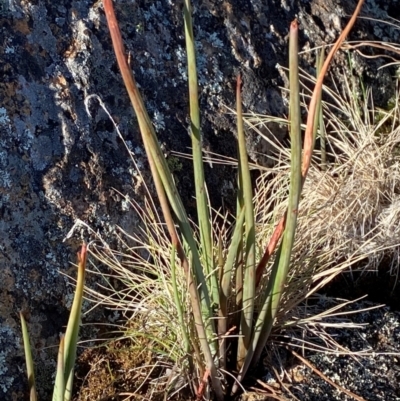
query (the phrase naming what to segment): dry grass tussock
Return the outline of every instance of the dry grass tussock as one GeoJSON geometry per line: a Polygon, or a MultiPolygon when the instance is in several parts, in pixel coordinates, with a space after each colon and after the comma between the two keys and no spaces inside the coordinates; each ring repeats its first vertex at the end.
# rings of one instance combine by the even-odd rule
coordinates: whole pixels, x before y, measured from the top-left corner
{"type": "MultiPolygon", "coordinates": [[[[311,266],[315,282],[329,276],[332,270],[342,271],[348,267],[352,273],[356,271],[363,273],[376,271],[384,257],[392,261],[389,273],[398,277],[400,234],[399,220],[400,214],[400,109],[397,92],[393,107],[388,111],[375,108],[371,91],[355,92],[349,82],[345,82],[346,91],[340,95],[324,86],[324,91],[329,96],[330,102],[323,102],[323,110],[326,140],[327,162],[321,164],[321,151],[315,151],[314,161],[304,186],[299,211],[299,219],[296,233],[297,239],[293,266],[294,278],[302,279],[311,266]]],[[[284,208],[284,197],[287,192],[290,154],[282,148],[277,150],[279,167],[267,170],[261,176],[258,183],[260,201],[255,202],[262,238],[268,238],[271,231],[270,221],[278,219],[284,208]]],[[[275,118],[252,115],[247,120],[249,126],[261,133],[261,125],[268,129],[275,118]]],[[[303,78],[311,79],[308,75],[303,78]]]]}
{"type": "MultiPolygon", "coordinates": [[[[294,335],[301,327],[303,342],[307,347],[322,350],[321,345],[309,342],[308,337],[322,336],[325,347],[344,353],[349,352],[339,348],[325,330],[334,320],[340,325],[352,325],[346,317],[338,314],[341,305],[324,311],[322,302],[309,301],[318,297],[313,295],[343,271],[354,271],[355,266],[365,272],[376,269],[384,257],[389,255],[393,262],[391,274],[398,275],[400,228],[397,223],[400,216],[400,107],[397,98],[393,108],[388,111],[374,109],[372,94],[368,91],[358,94],[348,82],[344,94],[324,88],[328,102],[322,103],[326,135],[327,163],[321,165],[321,152],[317,150],[303,190],[295,246],[289,278],[275,325],[275,332],[284,329],[294,335]]],[[[141,356],[144,347],[152,352],[151,362],[135,369],[145,372],[136,376],[126,399],[135,399],[135,395],[144,392],[153,399],[169,397],[185,388],[190,390],[201,374],[189,376],[188,344],[194,347],[194,363],[200,352],[180,328],[182,322],[194,332],[186,281],[178,261],[175,268],[171,267],[172,246],[158,209],[144,181],[136,177],[135,187],[140,185],[147,194],[142,204],[130,200],[132,212],[139,216],[141,224],[136,233],[128,233],[119,228],[119,251],[113,250],[100,238],[88,246],[94,260],[92,273],[101,275],[102,285],[97,291],[87,289],[88,296],[95,302],[119,311],[122,323],[118,328],[121,338],[127,338],[141,356]],[[179,289],[180,299],[176,299],[174,285],[179,289]]],[[[255,190],[254,205],[257,221],[257,243],[259,256],[263,252],[273,230],[285,209],[289,183],[290,155],[287,149],[275,144],[276,166],[271,169],[263,169],[255,190]]],[[[214,249],[218,249],[218,243],[228,244],[232,229],[228,217],[214,210],[214,249]]],[[[266,116],[247,115],[245,121],[249,128],[260,132],[271,128],[271,124],[287,124],[287,121],[266,116]]],[[[312,80],[309,76],[303,75],[303,80],[312,80]]],[[[271,265],[263,276],[268,277],[271,265]]]]}

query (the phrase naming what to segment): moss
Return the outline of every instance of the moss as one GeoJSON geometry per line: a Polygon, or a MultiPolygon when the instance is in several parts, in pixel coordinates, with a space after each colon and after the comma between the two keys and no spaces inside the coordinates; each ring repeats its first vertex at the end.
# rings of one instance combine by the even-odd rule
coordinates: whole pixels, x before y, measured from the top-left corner
{"type": "Polygon", "coordinates": [[[173,156],[169,156],[167,159],[167,163],[172,174],[173,173],[179,172],[181,171],[183,167],[182,163],[178,157],[173,156]]]}

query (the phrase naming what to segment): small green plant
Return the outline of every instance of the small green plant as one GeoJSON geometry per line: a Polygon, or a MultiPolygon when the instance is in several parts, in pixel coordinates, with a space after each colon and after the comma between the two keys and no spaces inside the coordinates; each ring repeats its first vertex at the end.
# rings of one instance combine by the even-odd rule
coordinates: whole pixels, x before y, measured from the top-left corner
{"type": "MultiPolygon", "coordinates": [[[[58,355],[56,379],[54,388],[52,401],[71,401],[74,375],[74,367],[75,363],[82,304],[84,287],[87,252],[87,246],[83,244],[80,252],[78,252],[78,273],[75,294],[65,335],[61,337],[58,355]]],[[[37,395],[34,370],[34,366],[27,325],[24,317],[22,313],[20,314],[27,371],[30,397],[30,401],[37,401],[37,395]]]]}
{"type": "MultiPolygon", "coordinates": [[[[135,110],[168,235],[158,236],[161,230],[151,225],[155,218],[145,217],[148,243],[141,246],[159,255],[155,262],[160,264],[155,280],[162,280],[175,308],[176,324],[171,323],[171,331],[179,333],[188,362],[190,379],[199,378],[195,390],[199,399],[211,389],[216,399],[222,401],[226,395],[237,393],[249,368],[257,363],[266,344],[279,311],[288,280],[295,235],[300,197],[310,166],[315,140],[315,126],[319,113],[323,80],[331,60],[349,32],[364,2],[360,1],[351,19],[321,66],[309,107],[303,150],[301,146],[300,93],[297,40],[298,30],[297,20],[291,23],[289,36],[290,116],[291,160],[289,192],[287,206],[266,247],[262,250],[257,246],[256,223],[250,172],[245,143],[241,103],[241,80],[238,76],[236,98],[239,154],[238,169],[238,195],[235,221],[230,230],[216,234],[213,224],[215,216],[208,200],[203,164],[194,39],[190,1],[184,0],[184,20],[188,68],[190,120],[198,226],[195,230],[188,217],[139,92],[127,60],[111,0],[103,0],[104,7],[116,56],[130,99],[135,110]],[[273,253],[275,257],[274,263],[268,264],[273,253]],[[178,278],[178,271],[183,273],[183,280],[178,278]],[[161,265],[160,260],[166,263],[167,268],[161,265]]],[[[145,302],[149,302],[153,294],[150,288],[142,289],[139,275],[135,286],[126,291],[146,294],[145,302]]],[[[167,338],[154,338],[155,343],[166,346],[167,338]]],[[[143,212],[153,214],[157,208],[147,207],[143,212]]],[[[116,257],[109,263],[118,266],[118,261],[116,257]]],[[[159,305],[162,310],[166,305],[159,305]]]]}
{"type": "Polygon", "coordinates": [[[168,156],[167,160],[168,166],[172,174],[173,173],[179,172],[182,170],[183,166],[181,161],[178,157],[174,156],[168,156]]]}

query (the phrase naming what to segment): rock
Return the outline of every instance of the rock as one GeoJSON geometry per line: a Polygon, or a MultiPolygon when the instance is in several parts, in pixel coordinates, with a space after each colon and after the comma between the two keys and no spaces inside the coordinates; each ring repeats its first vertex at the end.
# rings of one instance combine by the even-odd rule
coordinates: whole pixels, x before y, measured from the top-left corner
{"type": "MultiPolygon", "coordinates": [[[[1,5],[0,86],[0,393],[3,400],[21,400],[27,393],[18,310],[26,313],[35,354],[40,399],[49,399],[54,378],[56,350],[60,333],[66,323],[73,290],[63,273],[76,274],[70,264],[82,239],[90,240],[90,234],[83,229],[64,241],[75,220],[80,218],[112,243],[115,224],[132,231],[137,222],[133,213],[124,207],[124,198],[115,191],[139,200],[141,194],[136,190],[135,168],[111,121],[95,99],[88,101],[88,113],[85,107],[85,98],[95,93],[101,98],[117,123],[145,176],[150,179],[137,125],[116,64],[101,2],[2,0],[1,5]]],[[[225,105],[234,107],[235,76],[240,72],[243,77],[243,102],[245,110],[281,116],[287,114],[286,101],[278,87],[284,83],[276,65],[287,66],[287,34],[290,21],[297,17],[301,24],[301,47],[332,43],[355,6],[355,0],[267,0],[229,0],[217,2],[195,0],[194,5],[195,33],[197,43],[202,121],[205,144],[211,151],[231,156],[236,156],[234,118],[226,113],[225,105]]],[[[190,144],[187,132],[187,84],[184,43],[180,2],[139,0],[134,1],[120,0],[115,6],[131,64],[160,139],[167,150],[186,151],[190,144]]],[[[380,105],[385,106],[396,88],[390,70],[378,70],[385,62],[383,58],[365,59],[354,53],[354,72],[346,67],[347,54],[340,53],[333,70],[337,74],[360,73],[367,84],[372,84],[380,105]]],[[[351,35],[352,39],[398,40],[398,30],[370,20],[360,20],[351,35]]],[[[229,188],[235,179],[227,167],[206,168],[212,197],[217,207],[221,202],[220,187],[229,188]]],[[[389,15],[399,18],[395,2],[367,0],[362,15],[383,19],[389,15]]],[[[256,163],[269,164],[270,147],[253,133],[248,133],[248,153],[256,163]]],[[[183,196],[190,204],[192,190],[190,162],[182,161],[184,167],[178,178],[183,196]]],[[[312,71],[313,57],[306,55],[301,59],[303,67],[312,71]]],[[[231,189],[224,203],[232,205],[234,193],[231,189]]],[[[282,140],[284,132],[277,132],[278,139],[282,140]]]]}

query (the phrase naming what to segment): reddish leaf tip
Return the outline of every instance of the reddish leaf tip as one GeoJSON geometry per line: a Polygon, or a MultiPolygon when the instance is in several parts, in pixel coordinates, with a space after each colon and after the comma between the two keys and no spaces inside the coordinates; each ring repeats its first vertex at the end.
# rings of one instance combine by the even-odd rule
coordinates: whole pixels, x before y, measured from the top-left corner
{"type": "Polygon", "coordinates": [[[78,261],[81,262],[85,261],[86,260],[87,250],[87,246],[85,242],[83,242],[82,246],[80,251],[78,251],[78,261]]]}
{"type": "Polygon", "coordinates": [[[242,82],[240,72],[237,76],[237,87],[241,87],[240,86],[242,82]]]}

